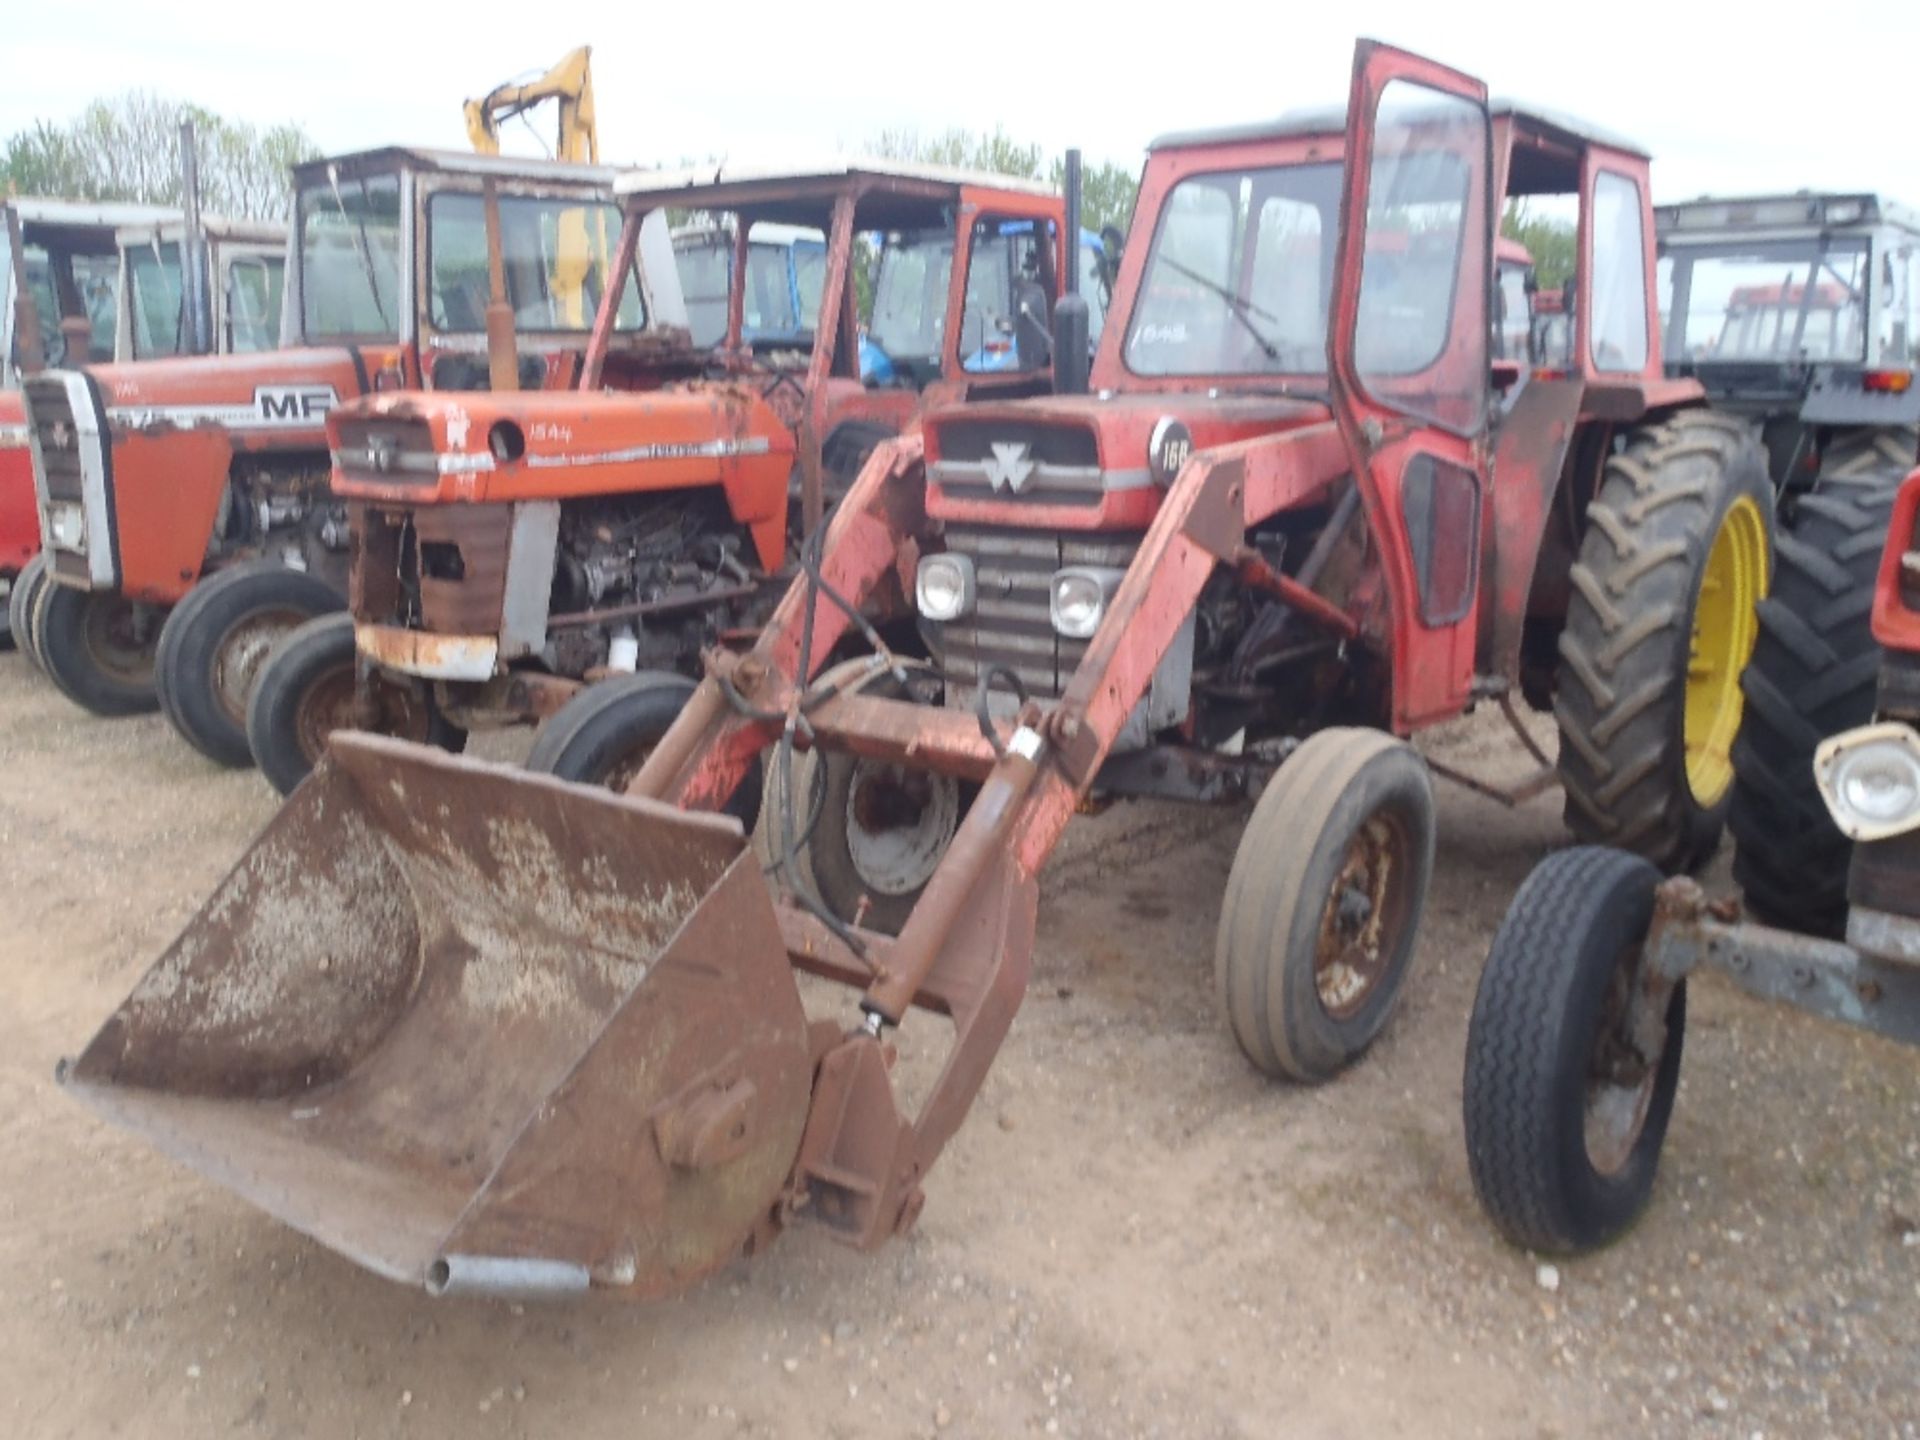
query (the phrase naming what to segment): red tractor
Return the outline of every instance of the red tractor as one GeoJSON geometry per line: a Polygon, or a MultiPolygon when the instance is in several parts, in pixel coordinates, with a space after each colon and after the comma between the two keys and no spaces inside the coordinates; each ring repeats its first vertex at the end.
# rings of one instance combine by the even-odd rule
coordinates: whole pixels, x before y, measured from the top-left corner
{"type": "MultiPolygon", "coordinates": [[[[911,426],[924,404],[1033,394],[1051,385],[1051,316],[1068,257],[1060,196],[1040,183],[883,161],[853,161],[779,171],[726,166],[694,172],[629,172],[616,186],[626,212],[618,268],[672,209],[705,215],[719,226],[733,264],[699,268],[703,301],[717,292],[720,324],[661,332],[640,351],[621,343],[613,298],[606,298],[577,384],[569,394],[377,395],[333,414],[333,497],[345,504],[353,542],[350,614],[319,618],[292,634],[263,667],[249,715],[249,739],[262,772],[285,794],[307,775],[336,728],[407,733],[394,719],[431,715],[452,748],[471,727],[547,721],[529,763],[570,779],[600,782],[629,776],[690,694],[703,647],[747,641],[786,583],[789,547],[847,487],[875,444],[911,426]],[[887,381],[863,379],[856,295],[857,237],[882,235],[866,349],[885,355],[887,381]],[[785,245],[800,227],[825,239],[804,296],[792,282],[785,245]]],[[[640,254],[639,272],[650,286],[676,282],[673,251],[640,254]]]]}
{"type": "MultiPolygon", "coordinates": [[[[44,572],[28,432],[19,388],[21,377],[50,365],[124,361],[190,352],[194,343],[182,281],[185,225],[179,211],[145,205],[14,198],[0,200],[0,650],[20,642],[31,656],[28,613],[44,572]]],[[[212,328],[207,347],[225,353],[270,348],[277,342],[285,246],[284,227],[203,217],[199,228],[209,273],[212,328]]]]}
{"type": "Polygon", "coordinates": [[[1674,866],[1699,858],[1717,837],[1755,598],[1768,576],[1770,495],[1758,441],[1660,369],[1645,153],[1593,129],[1488,101],[1480,83],[1432,62],[1363,41],[1347,110],[1162,138],[1151,150],[1088,392],[940,409],[873,452],[750,652],[709,651],[706,677],[623,795],[347,734],[63,1078],[85,1100],[376,1272],[435,1290],[673,1292],[799,1218],[867,1248],[915,1223],[929,1170],[969,1109],[1027,988],[1041,866],[1080,805],[1094,795],[1259,796],[1229,879],[1214,957],[1219,994],[1236,1041],[1264,1072],[1320,1081],[1360,1055],[1394,1010],[1423,910],[1434,845],[1430,768],[1403,737],[1490,700],[1555,704],[1570,822],[1674,866]],[[1520,377],[1491,361],[1496,220],[1507,196],[1565,193],[1581,210],[1576,354],[1565,375],[1520,377]],[[764,763],[776,891],[725,807],[764,763]],[[895,1043],[910,1031],[951,1041],[915,1106],[894,1091],[895,1043]],[[932,662],[877,649],[865,616],[908,605],[932,662]],[[796,970],[852,986],[855,1006],[803,1009],[796,970]]]}
{"type": "MultiPolygon", "coordinates": [[[[1523,882],[1495,937],[1478,988],[1469,1034],[1463,1094],[1466,1143],[1475,1189],[1492,1220],[1513,1243],[1535,1250],[1578,1253],[1611,1243],[1634,1223],[1650,1199],[1679,1081],[1687,1015],[1687,976],[1710,967],[1751,993],[1913,1045],[1920,1045],[1920,589],[1920,474],[1918,469],[1898,489],[1872,585],[1871,635],[1886,649],[1878,671],[1877,719],[1809,744],[1808,781],[1836,835],[1851,848],[1842,939],[1746,921],[1737,900],[1713,901],[1687,876],[1665,880],[1639,857],[1602,847],[1577,847],[1551,855],[1523,882]]],[[[1850,589],[1840,568],[1834,589],[1850,589]]]]}
{"type": "MultiPolygon", "coordinates": [[[[31,616],[35,646],[48,674],[68,696],[99,715],[161,708],[185,738],[220,763],[247,763],[245,716],[253,679],[273,639],[303,620],[344,603],[349,534],[344,508],[328,496],[327,414],[342,401],[370,392],[418,388],[469,390],[487,385],[488,193],[494,195],[513,261],[505,277],[520,333],[516,382],[527,388],[565,389],[577,381],[596,304],[605,289],[622,294],[617,343],[630,345],[646,320],[685,324],[676,288],[643,299],[634,276],[613,285],[609,251],[619,223],[606,169],[404,149],[383,149],[296,166],[293,269],[288,281],[287,348],[258,353],[49,370],[25,382],[49,578],[31,616]]],[[[413,734],[428,739],[430,717],[419,716],[413,734]]],[[[671,268],[653,283],[673,286],[671,268]]]]}

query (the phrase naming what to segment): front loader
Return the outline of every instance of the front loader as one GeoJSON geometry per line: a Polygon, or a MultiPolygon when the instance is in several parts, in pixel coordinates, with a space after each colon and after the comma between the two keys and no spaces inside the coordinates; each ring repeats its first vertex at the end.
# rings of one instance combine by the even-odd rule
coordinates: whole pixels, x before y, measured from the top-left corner
{"type": "Polygon", "coordinates": [[[1384,1026],[1406,974],[1434,851],[1429,769],[1402,738],[1488,699],[1577,689],[1562,727],[1571,819],[1678,864],[1710,842],[1749,629],[1733,608],[1766,580],[1765,470],[1750,432],[1705,411],[1699,386],[1660,376],[1644,154],[1591,130],[1488,101],[1477,81],[1416,57],[1363,41],[1347,111],[1165,138],[1151,150],[1089,392],[943,409],[873,452],[749,652],[710,651],[705,679],[622,795],[344,734],[217,893],[63,1077],[79,1097],[378,1273],[436,1289],[673,1291],[800,1218],[867,1248],[915,1223],[930,1168],[963,1120],[1023,998],[1032,962],[1039,870],[1083,800],[1120,793],[1259,800],[1230,875],[1214,960],[1222,1003],[1240,1047],[1267,1072],[1320,1081],[1357,1057],[1384,1026]],[[1577,194],[1583,215],[1577,362],[1495,403],[1491,326],[1496,217],[1508,192],[1577,194]],[[896,1046],[909,1031],[950,1037],[931,1084],[910,1104],[893,1087],[896,1046]],[[773,883],[722,811],[763,767],[773,883]],[[912,605],[932,659],[916,663],[877,644],[863,617],[887,603],[912,605]],[[795,971],[856,990],[802,1009],[795,971]]]}
{"type": "Polygon", "coordinates": [[[248,716],[249,742],[263,774],[285,794],[307,775],[337,728],[393,732],[390,717],[432,712],[467,730],[544,721],[529,763],[570,780],[624,784],[692,691],[704,648],[747,643],[790,577],[789,554],[880,441],[911,426],[925,404],[1031,395],[1051,385],[1051,314],[1067,271],[1065,211],[1059,195],[1041,184],[897,162],[856,160],[792,169],[723,166],[701,172],[632,172],[615,183],[627,214],[621,257],[671,209],[708,216],[731,262],[716,268],[689,254],[641,256],[643,278],[679,264],[702,309],[640,366],[607,344],[615,310],[606,301],[577,385],[570,394],[382,395],[342,407],[330,418],[334,497],[345,504],[352,537],[349,614],[319,618],[288,637],[263,666],[248,716]],[[857,238],[880,233],[873,317],[862,335],[856,308],[857,238]],[[795,234],[824,236],[817,269],[803,288],[788,263],[795,234]],[[886,379],[862,374],[867,354],[885,357],[886,379]]]}

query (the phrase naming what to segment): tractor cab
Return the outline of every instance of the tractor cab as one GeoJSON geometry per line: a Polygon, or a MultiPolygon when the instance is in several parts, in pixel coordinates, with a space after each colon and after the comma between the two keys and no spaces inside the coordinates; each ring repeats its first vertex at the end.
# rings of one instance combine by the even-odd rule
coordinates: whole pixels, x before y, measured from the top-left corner
{"type": "MultiPolygon", "coordinates": [[[[282,306],[287,259],[287,230],[284,225],[203,218],[201,228],[211,278],[211,347],[221,354],[249,354],[277,349],[281,342],[282,306]]],[[[183,221],[172,220],[120,228],[115,236],[125,262],[118,300],[119,328],[128,340],[119,359],[149,360],[191,354],[196,346],[189,300],[182,282],[187,227],[183,221]]]]}
{"type": "Polygon", "coordinates": [[[297,243],[290,339],[310,347],[347,346],[364,355],[375,389],[489,389],[487,314],[492,297],[488,255],[490,193],[497,211],[502,277],[513,326],[520,389],[563,388],[578,379],[582,352],[604,295],[618,291],[609,334],[615,349],[630,349],[655,326],[684,326],[686,318],[673,272],[664,216],[647,229],[647,252],[658,261],[647,279],[630,261],[616,286],[614,257],[621,216],[607,193],[612,171],[595,166],[539,164],[495,156],[389,148],[300,165],[294,169],[297,243]]]}
{"type": "MultiPolygon", "coordinates": [[[[121,311],[121,228],[179,221],[179,211],[147,205],[10,198],[0,202],[5,228],[0,233],[0,390],[17,388],[21,370],[40,366],[128,358],[121,311]],[[30,310],[38,327],[29,335],[25,328],[30,310]]],[[[178,252],[172,256],[174,283],[178,285],[178,252]]]]}
{"type": "Polygon", "coordinates": [[[1799,487],[1813,483],[1832,431],[1920,425],[1920,390],[1913,381],[1920,364],[1920,213],[1875,194],[1802,194],[1702,199],[1657,207],[1659,299],[1667,333],[1663,358],[1669,373],[1699,379],[1717,407],[1762,421],[1778,482],[1799,487]]]}

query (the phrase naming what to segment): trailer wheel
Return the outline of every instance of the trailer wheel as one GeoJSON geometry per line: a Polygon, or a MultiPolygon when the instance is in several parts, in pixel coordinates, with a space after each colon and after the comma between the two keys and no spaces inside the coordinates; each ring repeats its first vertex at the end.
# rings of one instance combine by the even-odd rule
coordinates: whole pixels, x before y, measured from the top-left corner
{"type": "Polygon", "coordinates": [[[33,602],[31,629],[33,646],[46,673],[62,693],[92,714],[113,717],[147,713],[158,707],[154,681],[156,647],[165,612],[114,592],[85,591],[48,579],[33,602]]]}
{"type": "Polygon", "coordinates": [[[32,642],[32,612],[38,592],[45,582],[47,561],[44,554],[34,554],[13,579],[7,600],[7,628],[14,644],[37,666],[40,662],[32,642]]]}
{"type": "Polygon", "coordinates": [[[1573,592],[1562,634],[1555,711],[1561,739],[1558,769],[1564,792],[1566,821],[1577,840],[1631,850],[1667,870],[1693,868],[1713,854],[1725,822],[1733,779],[1731,752],[1744,708],[1740,681],[1758,633],[1753,607],[1766,595],[1771,565],[1772,497],[1763,452],[1750,426],[1703,410],[1690,410],[1628,432],[1624,449],[1608,460],[1571,578],[1573,592]]]}
{"type": "Polygon", "coordinates": [[[1301,744],[1262,793],[1236,851],[1222,906],[1215,951],[1215,988],[1230,1030],[1250,1062],[1269,1075],[1317,1084],[1331,1078],[1361,1055],[1379,1035],[1395,1008],[1409,965],[1431,875],[1434,845],[1434,815],[1430,773],[1412,747],[1380,731],[1344,728],[1320,731],[1301,744]]]}
{"type": "Polygon", "coordinates": [[[156,685],[161,707],[178,732],[199,752],[221,765],[240,767],[253,763],[246,727],[251,694],[275,642],[314,616],[340,610],[345,602],[335,589],[313,575],[270,561],[253,561],[227,568],[201,582],[173,609],[161,631],[156,661],[156,685]]]}
{"type": "MultiPolygon", "coordinates": [[[[694,681],[673,672],[643,671],[595,682],[572,697],[541,726],[526,762],[526,768],[563,779],[623,792],[677,718],[696,688],[694,681]]],[[[760,807],[761,775],[757,763],[724,808],[751,831],[760,807]]]]}
{"type": "Polygon", "coordinates": [[[328,739],[337,730],[357,728],[457,752],[465,748],[468,732],[448,720],[428,695],[375,674],[358,681],[352,616],[337,611],[317,616],[297,626],[274,645],[260,669],[248,707],[246,729],[250,751],[261,772],[282,796],[290,794],[308,775],[324,753],[328,739]]]}
{"type": "Polygon", "coordinates": [[[1743,681],[1745,716],[1733,753],[1735,780],[1728,822],[1734,841],[1733,873],[1754,916],[1774,926],[1837,938],[1845,928],[1851,843],[1835,827],[1815,783],[1812,760],[1820,740],[1873,719],[1881,654],[1870,628],[1873,595],[1893,501],[1900,483],[1913,467],[1920,445],[1911,429],[1864,431],[1833,441],[1812,492],[1796,500],[1777,542],[1775,580],[1759,611],[1759,638],[1743,681]]]}
{"type": "Polygon", "coordinates": [[[1536,866],[1513,900],[1494,938],[1477,990],[1468,1036],[1463,1096],[1466,1145],[1474,1187],[1492,1221],[1513,1244],[1537,1250],[1575,1254],[1610,1243],[1634,1223],[1650,1196],[1676,1092],[1684,1040],[1685,983],[1674,986],[1665,1013],[1664,1041],[1656,1055],[1641,1054],[1627,1025],[1660,872],[1640,857],[1604,847],[1580,847],[1553,854],[1536,866]]]}

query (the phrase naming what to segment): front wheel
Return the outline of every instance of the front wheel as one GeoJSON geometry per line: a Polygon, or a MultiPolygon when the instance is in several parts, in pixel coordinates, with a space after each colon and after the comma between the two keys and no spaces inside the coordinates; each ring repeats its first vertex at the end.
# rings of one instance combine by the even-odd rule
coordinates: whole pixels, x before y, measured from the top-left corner
{"type": "Polygon", "coordinates": [[[217,764],[240,768],[253,762],[245,723],[253,689],[274,643],[313,616],[340,610],[344,600],[332,587],[308,573],[269,561],[255,561],[227,568],[198,584],[170,614],[161,632],[156,660],[157,689],[163,711],[183,738],[217,764]]]}
{"type": "Polygon", "coordinates": [[[359,680],[352,616],[336,612],[319,616],[293,629],[274,647],[260,671],[247,711],[247,738],[256,765],[280,794],[289,795],[320,761],[332,732],[345,729],[365,730],[457,752],[464,748],[468,732],[447,720],[428,695],[375,673],[359,680]]]}
{"type": "Polygon", "coordinates": [[[49,580],[32,607],[32,644],[48,676],[67,697],[95,715],[114,717],[145,713],[156,709],[155,658],[165,612],[115,592],[81,590],[49,580]]]}
{"type": "Polygon", "coordinates": [[[1313,1083],[1328,1080],[1360,1056],[1378,1036],[1396,1005],[1409,965],[1432,869],[1435,833],[1431,780],[1425,764],[1407,744],[1377,730],[1340,728],[1316,732],[1294,752],[1262,794],[1236,851],[1220,916],[1215,955],[1216,990],[1229,1027],[1246,1058],[1267,1075],[1313,1083]]]}
{"type": "MultiPolygon", "coordinates": [[[[526,760],[527,769],[623,793],[678,717],[696,687],[694,681],[673,672],[643,671],[594,682],[573,696],[543,724],[526,760]]],[[[758,813],[761,788],[757,764],[724,809],[751,830],[758,813]]]]}
{"type": "Polygon", "coordinates": [[[48,583],[47,574],[48,563],[45,554],[35,554],[14,578],[8,599],[8,625],[17,647],[38,668],[42,663],[33,640],[33,619],[38,602],[48,583]]]}
{"type": "Polygon", "coordinates": [[[1678,1083],[1685,1025],[1685,983],[1677,983],[1665,1003],[1663,1025],[1634,1025],[1636,1006],[1650,1003],[1642,989],[1642,970],[1659,872],[1640,857],[1596,846],[1554,853],[1533,869],[1496,932],[1478,988],[1469,1028],[1463,1094],[1465,1137],[1473,1185],[1485,1211],[1512,1244],[1539,1251],[1579,1253],[1608,1244],[1630,1227],[1650,1197],[1678,1083]]]}

